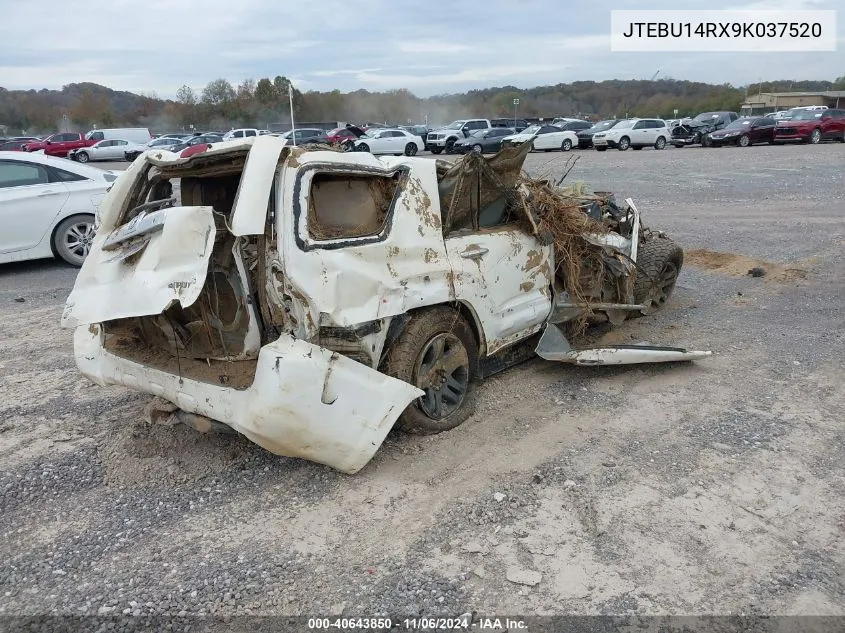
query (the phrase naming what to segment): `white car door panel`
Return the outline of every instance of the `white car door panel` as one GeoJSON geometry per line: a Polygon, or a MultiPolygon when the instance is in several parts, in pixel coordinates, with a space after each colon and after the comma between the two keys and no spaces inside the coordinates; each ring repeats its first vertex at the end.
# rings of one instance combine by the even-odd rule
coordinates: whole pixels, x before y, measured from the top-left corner
{"type": "Polygon", "coordinates": [[[4,227],[0,234],[0,253],[12,252],[31,248],[37,245],[64,205],[69,195],[67,187],[61,183],[50,183],[43,167],[27,164],[17,163],[12,167],[0,160],[0,223],[4,227]],[[30,182],[34,180],[38,182],[16,186],[3,186],[16,182],[30,182]]]}

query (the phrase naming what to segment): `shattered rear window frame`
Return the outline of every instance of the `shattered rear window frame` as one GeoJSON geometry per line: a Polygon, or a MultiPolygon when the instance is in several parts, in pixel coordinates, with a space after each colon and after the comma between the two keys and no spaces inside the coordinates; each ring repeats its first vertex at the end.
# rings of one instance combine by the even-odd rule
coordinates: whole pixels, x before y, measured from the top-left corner
{"type": "Polygon", "coordinates": [[[293,214],[294,236],[297,247],[302,251],[307,252],[315,250],[331,250],[378,243],[386,240],[391,233],[396,204],[406,189],[407,180],[410,176],[410,167],[404,166],[386,169],[361,165],[339,165],[335,163],[310,163],[301,167],[297,173],[293,191],[293,214]],[[392,178],[398,174],[400,180],[386,214],[385,221],[378,233],[367,236],[321,240],[303,237],[301,223],[303,211],[307,222],[307,210],[302,207],[302,190],[303,180],[308,176],[309,188],[314,172],[356,175],[371,175],[392,178]]]}

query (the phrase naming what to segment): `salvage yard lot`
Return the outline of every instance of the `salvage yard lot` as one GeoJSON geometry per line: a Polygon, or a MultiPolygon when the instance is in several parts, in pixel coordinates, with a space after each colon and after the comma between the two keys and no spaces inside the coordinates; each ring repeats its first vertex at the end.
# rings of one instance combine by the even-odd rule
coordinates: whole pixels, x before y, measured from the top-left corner
{"type": "Polygon", "coordinates": [[[0,615],[71,614],[398,614],[690,613],[845,614],[845,525],[844,330],[845,292],[845,144],[802,146],[615,152],[533,153],[525,164],[532,176],[559,177],[568,158],[581,157],[568,177],[635,200],[647,225],[667,231],[686,251],[686,263],[669,307],[652,317],[631,321],[603,337],[606,343],[648,342],[714,350],[714,357],[694,364],[589,369],[531,361],[482,384],[477,413],[457,430],[429,437],[392,434],[370,464],[353,477],[313,463],[276,457],[245,440],[201,435],[184,426],[147,425],[143,411],[150,398],[124,389],[92,386],[74,370],[70,333],[57,325],[76,272],[52,261],[0,266],[0,615]],[[757,265],[768,272],[758,279],[745,274],[757,265]]]}

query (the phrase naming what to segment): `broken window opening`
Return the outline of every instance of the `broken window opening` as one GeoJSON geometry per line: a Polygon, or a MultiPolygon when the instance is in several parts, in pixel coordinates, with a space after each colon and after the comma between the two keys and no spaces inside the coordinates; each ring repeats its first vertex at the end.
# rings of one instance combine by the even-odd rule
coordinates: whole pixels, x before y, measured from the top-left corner
{"type": "Polygon", "coordinates": [[[367,237],[379,234],[384,228],[394,201],[397,197],[404,174],[399,172],[391,176],[371,174],[359,174],[315,173],[311,181],[308,202],[307,226],[310,238],[322,241],[335,239],[367,237]]]}

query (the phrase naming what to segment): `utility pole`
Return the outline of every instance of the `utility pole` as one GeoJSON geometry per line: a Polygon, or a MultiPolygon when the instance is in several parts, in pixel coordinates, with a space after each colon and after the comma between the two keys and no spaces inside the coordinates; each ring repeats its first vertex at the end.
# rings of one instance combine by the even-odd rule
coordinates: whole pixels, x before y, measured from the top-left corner
{"type": "Polygon", "coordinates": [[[517,117],[518,107],[520,102],[519,98],[515,98],[513,99],[514,111],[514,130],[517,126],[517,117]]]}

